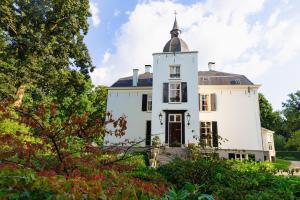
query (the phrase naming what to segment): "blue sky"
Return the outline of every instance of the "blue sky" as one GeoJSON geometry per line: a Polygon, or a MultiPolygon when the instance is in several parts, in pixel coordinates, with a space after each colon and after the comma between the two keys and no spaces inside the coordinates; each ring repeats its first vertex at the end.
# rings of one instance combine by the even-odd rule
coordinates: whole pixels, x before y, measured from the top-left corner
{"type": "Polygon", "coordinates": [[[97,68],[91,75],[94,84],[110,85],[120,77],[131,75],[133,68],[139,68],[143,73],[145,64],[152,64],[152,52],[161,52],[163,47],[170,37],[169,32],[172,26],[174,18],[174,9],[178,12],[177,19],[183,31],[181,36],[187,43],[191,50],[199,51],[198,63],[200,70],[207,70],[207,62],[216,61],[216,70],[244,74],[253,82],[262,85],[260,92],[264,93],[275,109],[281,109],[281,103],[287,99],[287,94],[300,89],[300,68],[298,59],[300,55],[300,0],[205,0],[201,1],[191,0],[178,1],[167,0],[161,1],[155,0],[90,0],[92,16],[89,20],[90,26],[89,32],[85,40],[94,64],[97,68]]]}

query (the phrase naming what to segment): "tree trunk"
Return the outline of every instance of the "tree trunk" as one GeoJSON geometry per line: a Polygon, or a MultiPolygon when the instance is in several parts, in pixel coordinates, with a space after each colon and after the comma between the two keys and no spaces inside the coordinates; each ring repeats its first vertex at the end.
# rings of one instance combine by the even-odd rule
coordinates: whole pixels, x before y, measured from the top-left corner
{"type": "Polygon", "coordinates": [[[16,108],[20,108],[22,104],[22,102],[26,88],[26,84],[21,84],[18,88],[16,95],[16,98],[17,96],[15,103],[14,101],[14,105],[16,108]]]}

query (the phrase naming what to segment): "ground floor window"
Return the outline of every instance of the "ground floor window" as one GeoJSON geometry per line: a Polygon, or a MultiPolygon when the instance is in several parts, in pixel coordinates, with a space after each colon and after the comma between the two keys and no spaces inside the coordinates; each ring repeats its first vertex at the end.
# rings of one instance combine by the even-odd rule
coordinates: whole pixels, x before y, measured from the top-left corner
{"type": "Polygon", "coordinates": [[[248,159],[249,159],[249,155],[254,155],[254,161],[255,159],[255,155],[253,154],[247,154],[241,153],[243,154],[239,153],[228,153],[228,158],[231,159],[243,160],[247,159],[247,155],[248,155],[248,159]]]}
{"type": "Polygon", "coordinates": [[[207,147],[213,147],[212,130],[212,123],[210,122],[200,122],[200,142],[202,146],[207,147]]]}

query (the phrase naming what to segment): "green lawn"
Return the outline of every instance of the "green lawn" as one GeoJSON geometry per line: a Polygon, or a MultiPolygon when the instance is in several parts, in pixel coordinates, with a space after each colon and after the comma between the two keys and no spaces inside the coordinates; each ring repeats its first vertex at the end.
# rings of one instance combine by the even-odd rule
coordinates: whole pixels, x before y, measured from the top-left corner
{"type": "Polygon", "coordinates": [[[284,170],[288,169],[289,165],[290,165],[290,161],[281,159],[276,159],[276,161],[277,162],[273,163],[276,169],[279,169],[284,170]]]}

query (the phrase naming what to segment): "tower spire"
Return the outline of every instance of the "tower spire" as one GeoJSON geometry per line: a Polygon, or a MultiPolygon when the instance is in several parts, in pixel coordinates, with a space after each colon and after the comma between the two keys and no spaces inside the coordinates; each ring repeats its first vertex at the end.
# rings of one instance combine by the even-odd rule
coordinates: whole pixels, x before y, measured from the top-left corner
{"type": "Polygon", "coordinates": [[[180,35],[181,29],[180,31],[177,21],[177,17],[176,19],[177,14],[176,9],[174,12],[175,18],[172,30],[170,31],[171,37],[171,38],[176,37],[178,37],[179,33],[180,35]]]}

